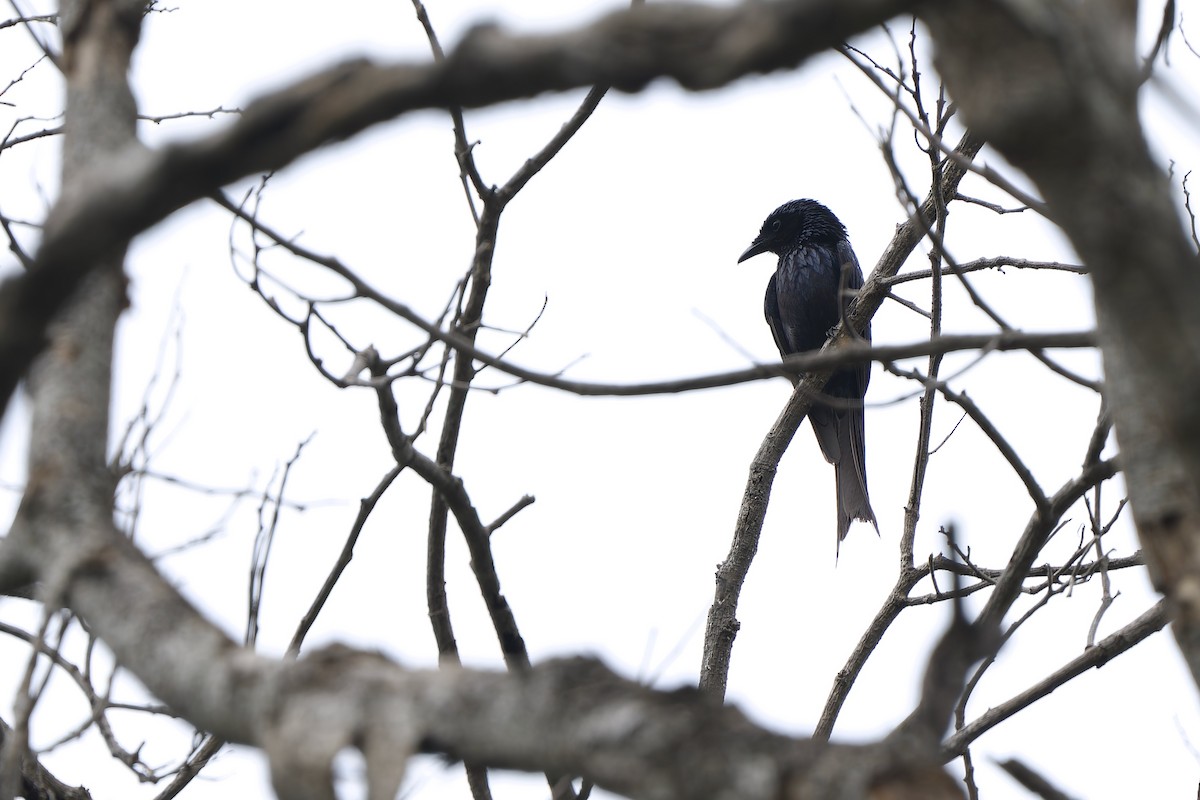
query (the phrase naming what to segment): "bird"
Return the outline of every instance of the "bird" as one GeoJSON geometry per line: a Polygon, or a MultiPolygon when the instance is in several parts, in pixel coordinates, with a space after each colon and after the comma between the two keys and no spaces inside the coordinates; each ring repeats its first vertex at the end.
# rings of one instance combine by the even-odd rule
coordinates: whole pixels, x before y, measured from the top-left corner
{"type": "MultiPolygon", "coordinates": [[[[863,286],[863,273],[849,241],[845,226],[827,207],[812,199],[798,199],[782,204],[766,218],[757,237],[738,259],[738,264],[767,251],[778,256],[777,266],[766,287],[764,306],[766,320],[782,357],[819,349],[842,318],[855,292],[863,286]]],[[[837,551],[854,520],[872,523],[878,535],[878,524],[869,499],[865,466],[865,418],[863,402],[870,376],[870,363],[835,370],[830,378],[822,395],[813,400],[808,416],[824,458],[835,467],[837,506],[837,551]]],[[[869,325],[863,336],[870,341],[869,325]]]]}

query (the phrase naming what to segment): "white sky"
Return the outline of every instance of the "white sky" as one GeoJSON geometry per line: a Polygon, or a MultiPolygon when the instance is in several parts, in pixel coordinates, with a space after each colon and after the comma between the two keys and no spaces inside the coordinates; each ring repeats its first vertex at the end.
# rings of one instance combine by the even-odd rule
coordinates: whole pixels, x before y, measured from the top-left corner
{"type": "MultiPolygon", "coordinates": [[[[768,212],[792,197],[817,197],[840,216],[867,271],[903,217],[873,135],[889,119],[887,102],[841,58],[823,55],[791,74],[743,80],[727,90],[695,97],[662,83],[635,97],[610,95],[583,130],[510,206],[501,223],[487,323],[523,330],[548,300],[544,317],[512,360],[551,373],[585,355],[569,375],[619,383],[702,374],[777,357],[760,306],[771,259],[734,264],[768,212]]],[[[588,400],[529,386],[470,398],[457,469],[486,521],[527,493],[538,499],[497,534],[494,546],[501,582],[533,658],[590,652],[622,673],[668,687],[695,683],[714,570],[728,546],[750,459],[790,392],[784,380],[674,397],[588,400]]],[[[371,392],[330,388],[308,364],[298,335],[266,310],[229,267],[229,220],[212,204],[196,204],[138,240],[131,251],[132,306],[121,325],[115,431],[136,413],[165,342],[168,371],[180,365],[182,381],[154,437],[154,469],[213,487],[262,489],[304,438],[316,434],[289,478],[288,498],[311,505],[304,514],[285,510],[269,568],[260,648],[280,654],[341,546],[358,504],[391,465],[371,392]],[[172,338],[176,302],[183,324],[179,349],[172,338]]],[[[834,563],[833,476],[805,425],[782,462],[759,550],[741,601],[728,697],[765,725],[795,734],[810,733],[834,678],[893,583],[918,421],[913,386],[875,368],[868,401],[868,476],[882,536],[856,525],[834,563]]],[[[312,156],[270,180],[261,217],[317,251],[336,255],[379,288],[434,317],[470,261],[473,231],[457,177],[449,118],[433,112],[414,115],[312,156]]],[[[1020,756],[1076,796],[1190,795],[1200,771],[1192,745],[1200,736],[1195,690],[1164,632],[985,735],[973,749],[984,798],[1026,797],[991,761],[1020,756]]],[[[132,74],[143,114],[234,107],[346,56],[425,61],[428,47],[408,3],[177,3],[148,20],[132,74]]],[[[378,649],[413,667],[436,661],[424,600],[424,546],[429,489],[406,473],[380,504],[308,645],[340,641],[378,649]]],[[[1097,412],[1097,398],[1015,354],[994,355],[953,382],[977,400],[1051,493],[1078,471],[1097,412]]],[[[930,461],[917,554],[942,551],[938,526],[953,521],[980,564],[1000,568],[1033,509],[1001,457],[968,420],[930,461]]],[[[941,606],[905,612],[872,658],[841,714],[836,739],[879,737],[912,710],[924,658],[950,611],[941,606]]],[[[1100,592],[1096,582],[1055,600],[1022,629],[975,694],[972,718],[1080,653],[1100,592]]],[[[243,501],[213,541],[161,562],[172,579],[232,636],[242,636],[257,500],[243,501]]],[[[467,114],[468,130],[485,180],[500,184],[553,134],[583,96],[577,92],[467,114]]],[[[975,276],[973,283],[1013,325],[1030,330],[1079,330],[1092,324],[1087,282],[1081,277],[1013,271],[975,276]]],[[[952,211],[949,247],[960,261],[992,254],[1073,261],[1063,238],[1027,214],[1005,216],[960,204],[952,211]]],[[[153,554],[187,542],[222,521],[230,502],[153,482],[145,498],[137,539],[153,554]]],[[[448,588],[458,643],[469,666],[498,667],[500,657],[460,539],[452,529],[448,545],[448,588]]],[[[508,10],[461,2],[428,7],[445,45],[481,19],[548,31],[616,6],[577,0],[508,10]]],[[[0,210],[36,221],[56,182],[54,143],[6,151],[0,159],[0,210]]],[[[63,780],[87,783],[97,796],[151,797],[91,734],[45,758],[63,780]]],[[[1151,86],[1146,122],[1159,150],[1185,171],[1200,162],[1192,111],[1181,113],[1151,86]]],[[[255,752],[236,747],[189,790],[191,798],[263,793],[263,764],[255,752]]],[[[364,306],[332,312],[342,332],[391,356],[418,341],[414,333],[364,306]]],[[[43,63],[5,96],[0,128],[16,114],[54,115],[62,104],[54,70],[43,63]]],[[[177,726],[114,713],[127,748],[144,736],[152,764],[179,758],[189,738],[177,726]]],[[[1119,596],[1100,626],[1103,637],[1143,612],[1156,600],[1143,574],[1129,570],[1113,576],[1119,596]]],[[[34,743],[45,745],[85,717],[78,694],[62,682],[35,722],[34,743]]],[[[459,769],[418,762],[406,791],[413,798],[468,797],[459,769]]],[[[21,482],[23,409],[18,403],[0,430],[0,484],[21,482]]],[[[888,303],[873,322],[876,342],[910,342],[928,332],[920,317],[888,303]]],[[[0,83],[34,61],[28,35],[0,30],[0,83]]],[[[0,713],[7,718],[26,652],[0,639],[0,713]]],[[[956,286],[948,289],[946,332],[992,330],[956,286]]],[[[142,124],[149,144],[211,133],[227,119],[142,124]]],[[[309,267],[272,256],[274,273],[320,292],[339,287],[309,267]]],[[[1200,61],[1174,43],[1177,92],[1194,99],[1200,61]]],[[[541,779],[496,779],[499,798],[544,797],[541,779]]],[[[901,156],[917,194],[926,192],[920,156],[901,134],[901,156]]],[[[405,421],[419,415],[428,386],[418,382],[399,390],[405,421]]],[[[1106,541],[1115,556],[1137,549],[1127,516],[1106,541]]],[[[1081,505],[1051,553],[1070,552],[1087,517],[1081,505]]],[[[935,417],[935,441],[949,435],[962,413],[943,404],[935,417]]],[[[1091,377],[1100,374],[1095,356],[1069,352],[1058,359],[1091,377]]],[[[31,606],[0,600],[0,619],[31,624],[31,606]]],[[[1003,195],[971,177],[962,190],[1003,202],[1003,195]]],[[[858,42],[883,61],[891,49],[874,34],[858,42]]],[[[927,306],[926,286],[909,283],[900,293],[927,306]]],[[[343,350],[323,352],[336,374],[350,362],[343,350]]],[[[480,340],[493,353],[511,340],[495,333],[480,340]]],[[[1103,503],[1111,514],[1121,489],[1110,484],[1103,503]]],[[[10,487],[0,498],[11,509],[20,495],[10,487]]],[[[969,361],[952,356],[944,376],[969,361]]]]}

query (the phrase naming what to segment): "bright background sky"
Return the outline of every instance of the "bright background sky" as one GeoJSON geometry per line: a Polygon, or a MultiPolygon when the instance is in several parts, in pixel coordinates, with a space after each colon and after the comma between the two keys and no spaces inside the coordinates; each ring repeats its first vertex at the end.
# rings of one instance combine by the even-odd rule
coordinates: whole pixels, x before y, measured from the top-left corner
{"type": "MultiPolygon", "coordinates": [[[[789,74],[746,79],[723,91],[692,96],[662,81],[636,97],[611,94],[581,132],[511,205],[502,219],[486,322],[520,331],[547,307],[531,338],[511,353],[516,364],[582,379],[627,382],[704,374],[777,358],[760,306],[772,258],[734,264],[772,208],[796,196],[820,199],[840,217],[867,272],[903,217],[874,136],[890,119],[888,102],[841,56],[822,55],[789,74]]],[[[750,459],[790,393],[780,379],[700,393],[645,399],[585,399],[529,385],[471,396],[456,468],[486,522],[529,493],[538,500],[497,533],[493,545],[501,580],[533,659],[593,653],[623,674],[667,688],[696,683],[715,566],[726,554],[750,459]]],[[[391,465],[371,391],[333,389],[310,367],[298,334],[270,313],[230,267],[228,214],[200,202],[136,241],[130,253],[132,305],[120,328],[113,439],[136,414],[160,360],[183,375],[152,441],[153,469],[209,487],[265,489],[304,439],[315,434],[289,477],[287,497],[308,510],[285,509],[267,575],[259,649],[280,655],[341,547],[359,504],[391,465]]],[[[835,676],[892,585],[916,442],[916,387],[875,368],[869,395],[867,470],[882,537],[855,525],[835,564],[833,476],[805,425],[783,460],[755,562],[741,600],[728,697],[764,725],[801,736],[811,732],[835,676]]],[[[474,231],[458,180],[448,115],[417,113],[310,157],[271,179],[260,216],[316,251],[335,255],[380,289],[434,318],[471,260],[474,231]]],[[[988,733],[973,748],[984,798],[1026,797],[991,761],[1020,756],[1075,796],[1190,796],[1198,780],[1196,695],[1168,634],[1161,633],[988,733]]],[[[348,56],[425,62],[429,49],[409,3],[178,2],[147,20],[132,75],[142,114],[232,108],[348,56]]],[[[365,528],[352,563],[307,642],[309,650],[333,640],[378,649],[409,667],[436,663],[423,592],[428,488],[413,474],[402,475],[365,528]]],[[[257,504],[149,483],[136,535],[147,553],[162,553],[219,528],[210,541],[159,561],[172,580],[231,636],[242,637],[257,504]]],[[[953,521],[979,564],[1001,568],[1033,509],[1020,484],[984,436],[952,406],[938,408],[933,441],[954,433],[931,461],[916,549],[919,556],[945,550],[937,527],[953,521]]],[[[953,381],[981,405],[1051,493],[1079,471],[1099,400],[1019,354],[994,355],[953,381]]],[[[913,708],[925,656],[947,620],[948,605],[906,611],[872,658],[839,718],[835,739],[860,740],[884,735],[913,708]]],[[[1022,628],[975,694],[970,718],[1006,699],[1080,653],[1100,595],[1098,582],[1056,599],[1022,628]]],[[[582,98],[582,91],[467,114],[468,133],[486,181],[501,184],[556,131],[582,98]]],[[[1014,271],[976,275],[972,282],[1015,327],[1035,331],[1084,329],[1093,325],[1088,284],[1081,276],[1014,271]]],[[[948,243],[958,261],[993,255],[1075,261],[1062,236],[1028,213],[1004,216],[956,203],[948,243]]],[[[1175,41],[1168,87],[1148,87],[1145,118],[1157,152],[1184,173],[1200,162],[1193,105],[1181,112],[1176,97],[1195,98],[1200,61],[1175,41]]],[[[478,3],[429,4],[442,44],[455,43],[469,24],[490,19],[523,30],[553,30],[583,22],[616,5],[577,0],[500,8],[478,3]]],[[[0,155],[0,210],[19,219],[40,220],[57,184],[56,143],[48,140],[0,155]]],[[[459,647],[468,666],[499,667],[500,657],[459,534],[450,531],[447,584],[459,647]]],[[[157,788],[138,784],[91,733],[45,757],[61,779],[87,784],[97,796],[152,797],[157,788]]],[[[260,795],[266,770],[256,751],[232,747],[187,791],[192,798],[260,795]]],[[[23,115],[54,116],[63,102],[55,70],[43,62],[2,98],[0,128],[23,115]]],[[[421,338],[365,305],[331,311],[344,334],[393,356],[421,338]]],[[[182,756],[190,732],[172,723],[113,713],[126,748],[146,738],[145,759],[162,765],[182,756]]],[[[23,473],[25,406],[16,403],[0,428],[0,501],[14,510],[23,473]]],[[[87,717],[77,691],[56,679],[34,722],[34,744],[44,746],[87,717]]],[[[1156,601],[1141,570],[1114,574],[1116,598],[1098,633],[1107,636],[1156,601]]],[[[468,797],[460,770],[426,758],[413,764],[407,797],[468,797]]],[[[928,334],[922,318],[889,302],[873,322],[877,343],[904,343],[928,334]]],[[[141,124],[148,145],[213,133],[228,117],[141,124]]],[[[0,84],[37,57],[25,31],[0,30],[0,84]]],[[[0,712],[6,719],[27,652],[0,638],[0,712]]],[[[269,253],[267,266],[296,285],[324,294],[341,287],[314,269],[269,253]]],[[[994,330],[948,280],[946,332],[994,330]]],[[[926,194],[924,159],[901,130],[898,151],[915,193],[926,194]]],[[[498,798],[545,797],[542,779],[495,777],[498,798]]],[[[406,425],[420,413],[429,385],[415,381],[398,389],[406,425]]],[[[24,601],[0,600],[0,618],[33,626],[38,610],[24,601]]],[[[1049,552],[1073,551],[1086,517],[1082,504],[1049,552]]],[[[1137,550],[1127,515],[1105,541],[1115,556],[1137,550]]],[[[1060,362],[1098,378],[1095,354],[1057,353],[1060,362]]],[[[962,190],[1009,206],[1015,203],[972,176],[962,190]]],[[[893,58],[885,38],[875,33],[856,42],[882,61],[893,58]]],[[[339,375],[351,357],[331,345],[321,354],[339,375]]],[[[927,283],[898,292],[928,307],[927,283]]],[[[480,344],[497,353],[512,337],[490,333],[480,344]]],[[[1106,514],[1116,508],[1120,483],[1105,488],[1106,514]]],[[[165,375],[149,394],[156,410],[165,397],[165,375]]],[[[506,386],[510,379],[485,372],[480,384],[506,386]]],[[[971,361],[948,357],[943,376],[971,361]]],[[[346,797],[359,794],[348,762],[346,797]]],[[[906,269],[927,268],[921,247],[906,269]]],[[[126,678],[117,693],[138,696],[126,678]]],[[[434,435],[417,444],[432,455],[434,435]]]]}

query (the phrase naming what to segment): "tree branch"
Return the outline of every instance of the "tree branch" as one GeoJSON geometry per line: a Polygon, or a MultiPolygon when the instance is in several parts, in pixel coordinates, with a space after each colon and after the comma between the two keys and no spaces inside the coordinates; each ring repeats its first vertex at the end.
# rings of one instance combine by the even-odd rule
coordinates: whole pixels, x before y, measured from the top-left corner
{"type": "MultiPolygon", "coordinates": [[[[757,549],[777,465],[808,410],[814,397],[820,393],[832,372],[828,367],[813,367],[798,384],[787,404],[763,441],[751,464],[729,554],[718,568],[715,597],[708,616],[700,680],[701,689],[718,697],[724,697],[733,643],[738,627],[736,611],[741,589],[757,549]]],[[[890,280],[898,271],[926,232],[936,204],[954,196],[966,170],[955,162],[948,165],[939,184],[934,187],[916,214],[900,226],[848,310],[846,318],[820,352],[825,356],[852,345],[859,333],[863,331],[888,294],[890,280]]],[[[956,149],[968,162],[979,150],[984,142],[967,132],[956,149]]]]}
{"type": "MultiPolygon", "coordinates": [[[[84,787],[73,787],[60,781],[51,773],[31,754],[26,753],[20,761],[19,793],[26,800],[91,800],[91,795],[84,787]]],[[[13,729],[4,721],[0,719],[0,749],[13,737],[13,729]]]]}
{"type": "Polygon", "coordinates": [[[1137,92],[1143,81],[1143,66],[1136,52],[1136,4],[1102,3],[1102,10],[1065,3],[1047,4],[1035,23],[1026,7],[993,1],[930,6],[921,13],[937,43],[937,64],[971,125],[1037,184],[1051,216],[1063,229],[1090,270],[1106,376],[1105,399],[1111,408],[1134,516],[1154,585],[1170,598],[1174,620],[1173,630],[1195,681],[1200,682],[1200,446],[1195,400],[1200,394],[1200,271],[1167,179],[1150,152],[1139,121],[1137,92]]]}
{"type": "Polygon", "coordinates": [[[382,66],[363,60],[343,63],[249,104],[239,119],[216,136],[150,151],[136,144],[97,164],[79,181],[80,191],[64,194],[48,218],[42,244],[29,271],[0,285],[0,408],[6,407],[14,387],[44,343],[44,328],[99,257],[122,249],[132,237],[185,206],[244,176],[283,168],[307,152],[354,135],[377,123],[420,109],[482,106],[585,86],[604,85],[635,93],[657,78],[668,77],[693,90],[715,89],[747,74],[794,67],[806,57],[886,19],[911,5],[907,0],[794,0],[767,4],[753,3],[726,8],[687,3],[653,4],[615,12],[579,30],[544,36],[518,36],[485,26],[475,27],[442,62],[382,66]]]}
{"type": "Polygon", "coordinates": [[[968,745],[985,732],[1089,669],[1098,668],[1164,627],[1169,620],[1168,611],[1165,601],[1160,601],[1136,619],[1075,658],[1028,689],[1007,701],[992,707],[978,718],[949,737],[943,745],[943,758],[950,760],[962,754],[968,745]]]}

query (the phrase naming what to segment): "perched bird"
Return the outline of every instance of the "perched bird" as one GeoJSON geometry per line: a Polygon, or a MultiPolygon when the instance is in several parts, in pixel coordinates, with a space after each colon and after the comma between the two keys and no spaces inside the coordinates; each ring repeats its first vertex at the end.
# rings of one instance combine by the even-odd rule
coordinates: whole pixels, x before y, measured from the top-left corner
{"type": "MultiPolygon", "coordinates": [[[[765,316],[782,356],[819,349],[842,317],[855,291],[864,284],[861,268],[848,240],[844,226],[827,207],[809,198],[787,202],[768,216],[755,240],[739,258],[738,263],[767,251],[778,255],[778,265],[765,290],[765,316]]],[[[815,398],[808,415],[825,459],[835,466],[837,499],[838,547],[846,536],[852,520],[862,520],[878,527],[868,496],[865,466],[865,436],[863,400],[869,380],[869,363],[834,371],[823,392],[828,402],[815,398]]]]}

